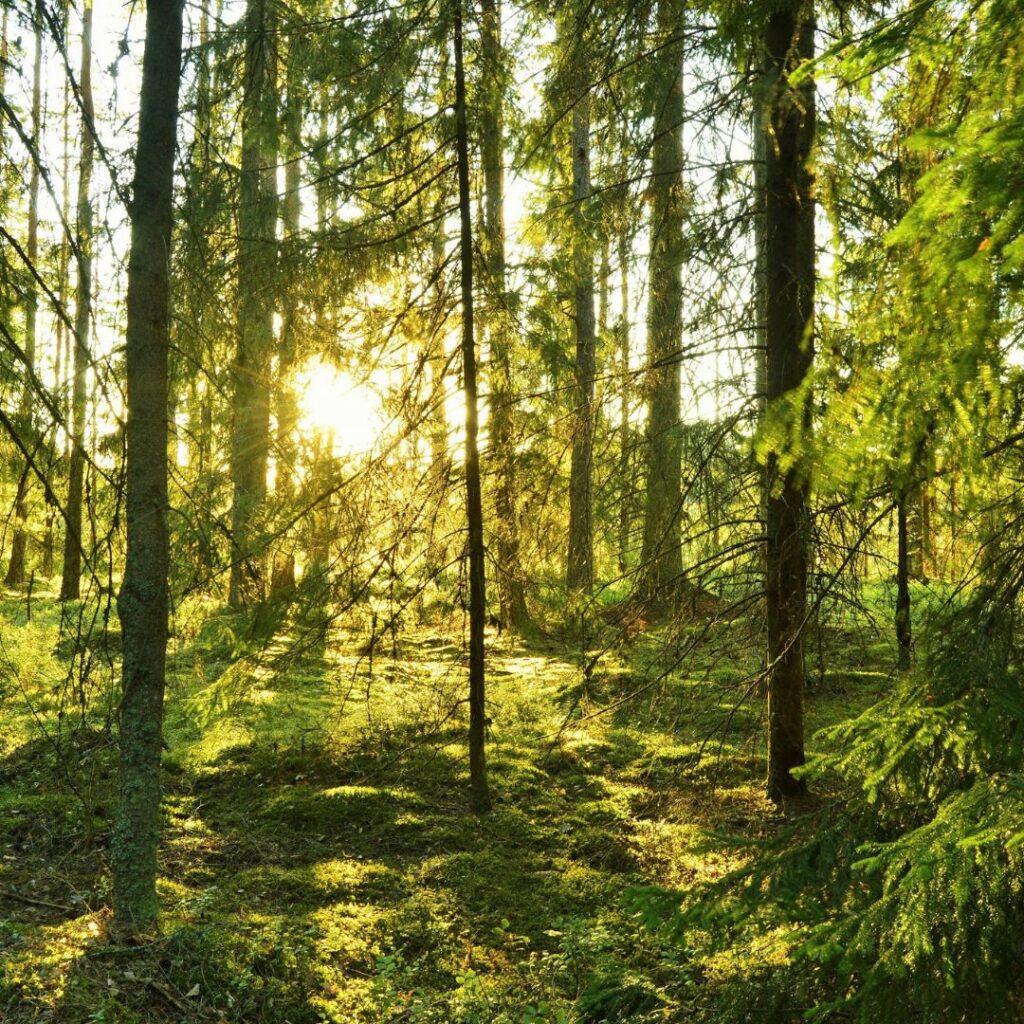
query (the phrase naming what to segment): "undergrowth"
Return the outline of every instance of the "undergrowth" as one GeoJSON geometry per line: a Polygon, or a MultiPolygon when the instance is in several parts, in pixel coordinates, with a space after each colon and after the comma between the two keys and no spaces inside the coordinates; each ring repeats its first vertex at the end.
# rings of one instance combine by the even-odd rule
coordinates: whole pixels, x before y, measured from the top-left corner
{"type": "MultiPolygon", "coordinates": [[[[31,627],[14,605],[6,609],[5,637],[22,629],[24,658],[8,660],[2,679],[10,723],[0,762],[0,1005],[4,1021],[88,1022],[197,1021],[307,1024],[400,1021],[525,1024],[718,1020],[729,990],[720,979],[774,971],[780,953],[769,942],[751,951],[738,967],[719,948],[648,926],[627,894],[655,882],[695,894],[746,867],[786,822],[762,798],[761,706],[748,685],[760,662],[743,622],[723,623],[715,641],[696,653],[684,631],[636,636],[602,651],[578,649],[571,634],[521,641],[489,634],[489,760],[496,809],[481,819],[467,812],[463,638],[456,629],[407,629],[369,654],[365,637],[333,626],[319,633],[298,614],[278,619],[272,632],[256,635],[243,618],[200,607],[179,609],[167,700],[161,934],[140,948],[121,948],[108,941],[108,838],[116,777],[116,744],[107,713],[68,717],[66,665],[56,653],[56,606],[39,603],[31,627]]],[[[890,650],[832,638],[831,670],[811,691],[810,719],[818,726],[844,720],[877,698],[890,650]]],[[[96,672],[91,707],[105,708],[111,679],[96,672]]],[[[749,1006],[764,1002],[753,986],[749,1006]]]]}

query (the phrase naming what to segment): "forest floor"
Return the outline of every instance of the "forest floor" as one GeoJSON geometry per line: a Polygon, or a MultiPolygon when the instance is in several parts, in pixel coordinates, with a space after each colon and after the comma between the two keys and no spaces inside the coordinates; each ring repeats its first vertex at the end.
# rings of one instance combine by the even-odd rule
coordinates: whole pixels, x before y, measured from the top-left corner
{"type": "MultiPolygon", "coordinates": [[[[235,620],[197,610],[189,627],[180,612],[166,708],[165,836],[161,851],[162,934],[138,948],[108,941],[108,835],[115,793],[116,750],[99,716],[79,713],[84,688],[92,706],[113,707],[117,666],[100,636],[89,649],[87,683],[68,676],[55,601],[39,601],[27,623],[24,606],[10,599],[1,606],[0,678],[7,731],[0,742],[0,1019],[6,1022],[242,1022],[286,1024],[429,1021],[437,1024],[716,1020],[715,1002],[748,971],[765,967],[761,953],[708,960],[676,939],[645,927],[629,894],[638,886],[655,884],[685,891],[740,864],[755,840],[777,832],[785,817],[763,798],[762,704],[749,683],[757,668],[756,624],[723,623],[710,650],[674,657],[699,622],[670,638],[653,631],[592,659],[564,637],[521,641],[489,632],[489,764],[494,810],[481,818],[467,811],[463,637],[424,627],[406,631],[368,656],[353,634],[305,635],[300,624],[278,622],[258,647],[238,639],[235,620]]],[[[893,653],[887,639],[851,629],[830,636],[829,669],[809,693],[808,733],[864,708],[886,686],[893,653]]]]}

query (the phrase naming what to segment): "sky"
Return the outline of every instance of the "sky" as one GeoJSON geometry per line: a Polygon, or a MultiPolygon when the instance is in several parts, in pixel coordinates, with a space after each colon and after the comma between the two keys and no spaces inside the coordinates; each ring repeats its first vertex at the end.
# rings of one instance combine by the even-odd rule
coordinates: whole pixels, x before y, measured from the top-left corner
{"type": "MultiPolygon", "coordinates": [[[[91,391],[97,403],[95,422],[100,433],[120,416],[123,407],[116,376],[109,372],[109,362],[122,345],[122,305],[129,234],[126,215],[115,188],[125,189],[131,177],[130,159],[135,136],[144,23],[144,6],[115,0],[94,0],[93,81],[99,140],[94,176],[98,225],[103,225],[103,236],[97,240],[95,277],[98,287],[92,345],[97,367],[91,391]]],[[[59,126],[64,102],[64,66],[51,42],[46,45],[44,150],[47,165],[58,170],[52,180],[54,194],[41,196],[41,235],[52,238],[58,237],[64,146],[59,126]]],[[[722,375],[742,374],[745,354],[706,352],[683,365],[684,418],[691,420],[729,413],[729,406],[742,396],[734,391],[716,395],[713,383],[722,375]]],[[[366,420],[380,404],[375,395],[353,396],[358,385],[343,374],[330,377],[326,370],[308,366],[305,371],[310,393],[309,402],[319,405],[329,402],[335,386],[349,397],[343,404],[333,403],[332,409],[350,408],[359,421],[351,426],[351,433],[366,435],[366,420]]],[[[506,214],[509,233],[510,263],[516,263],[516,252],[531,223],[542,183],[510,169],[507,179],[506,214]]],[[[641,236],[636,249],[630,283],[631,344],[634,370],[639,371],[643,361],[646,307],[643,259],[645,242],[641,236]]],[[[31,84],[31,41],[24,29],[11,33],[22,38],[23,53],[7,82],[7,92],[27,117],[31,84]]],[[[521,75],[522,103],[528,109],[536,109],[541,99],[537,86],[544,76],[539,58],[532,58],[551,37],[528,41],[521,75]]],[[[76,80],[79,74],[80,17],[73,13],[68,55],[76,80]]],[[[186,45],[198,35],[199,7],[189,4],[185,12],[186,45]]],[[[689,133],[686,142],[687,153],[702,160],[710,156],[708,142],[689,133]]],[[[71,130],[67,158],[73,189],[77,165],[78,128],[71,130]]],[[[42,367],[53,364],[53,348],[43,324],[39,343],[42,367]]],[[[614,323],[622,313],[617,287],[610,288],[609,320],[614,323]]],[[[224,10],[225,21],[235,21],[243,8],[240,3],[227,3],[224,10]]],[[[307,410],[305,419],[311,424],[327,422],[323,411],[307,410]]],[[[510,19],[504,34],[513,38],[521,27],[510,19]]],[[[187,138],[191,127],[186,117],[181,126],[182,138],[187,138]]],[[[70,221],[74,221],[74,196],[72,192],[70,221]]],[[[383,387],[383,378],[376,378],[376,387],[383,387]]]]}

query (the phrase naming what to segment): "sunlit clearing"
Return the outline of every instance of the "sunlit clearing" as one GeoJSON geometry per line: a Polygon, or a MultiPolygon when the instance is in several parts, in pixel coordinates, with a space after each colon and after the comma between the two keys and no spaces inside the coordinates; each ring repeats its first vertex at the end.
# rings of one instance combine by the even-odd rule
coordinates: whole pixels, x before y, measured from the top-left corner
{"type": "Polygon", "coordinates": [[[387,424],[380,396],[371,383],[357,383],[349,374],[317,359],[311,359],[296,375],[296,384],[299,406],[299,429],[306,436],[329,446],[335,455],[357,455],[370,453],[387,424]]]}

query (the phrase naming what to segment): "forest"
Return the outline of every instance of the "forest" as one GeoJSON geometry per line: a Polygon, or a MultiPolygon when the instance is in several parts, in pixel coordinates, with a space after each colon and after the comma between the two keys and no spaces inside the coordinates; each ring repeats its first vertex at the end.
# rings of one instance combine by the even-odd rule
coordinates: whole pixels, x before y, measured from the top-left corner
{"type": "Polygon", "coordinates": [[[6,1024],[796,1024],[1010,1024],[1024,1020],[1024,9],[1008,0],[0,0],[0,1019],[6,1024]]]}

